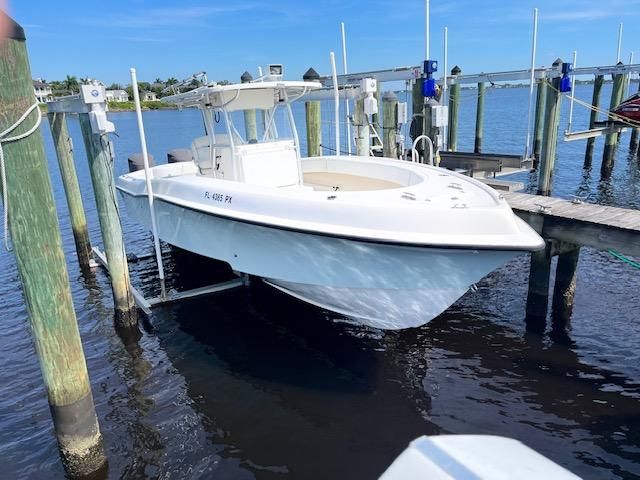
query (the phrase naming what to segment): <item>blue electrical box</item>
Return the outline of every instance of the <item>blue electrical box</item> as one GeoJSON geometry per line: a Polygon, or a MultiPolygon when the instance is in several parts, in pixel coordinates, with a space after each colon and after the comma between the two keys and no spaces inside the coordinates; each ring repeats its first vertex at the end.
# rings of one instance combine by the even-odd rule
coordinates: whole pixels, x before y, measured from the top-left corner
{"type": "Polygon", "coordinates": [[[428,98],[432,98],[436,96],[436,83],[435,79],[431,78],[424,78],[422,84],[422,95],[428,98]]]}
{"type": "Polygon", "coordinates": [[[436,60],[425,60],[424,63],[424,73],[427,74],[431,74],[437,72],[438,65],[438,61],[436,60]]]}
{"type": "Polygon", "coordinates": [[[566,62],[562,64],[562,70],[561,70],[563,75],[567,75],[569,73],[573,71],[573,64],[569,62],[566,62]]]}
{"type": "Polygon", "coordinates": [[[563,63],[561,68],[562,74],[560,81],[560,87],[559,89],[561,93],[571,92],[571,79],[568,74],[573,71],[573,63],[563,63]]]}

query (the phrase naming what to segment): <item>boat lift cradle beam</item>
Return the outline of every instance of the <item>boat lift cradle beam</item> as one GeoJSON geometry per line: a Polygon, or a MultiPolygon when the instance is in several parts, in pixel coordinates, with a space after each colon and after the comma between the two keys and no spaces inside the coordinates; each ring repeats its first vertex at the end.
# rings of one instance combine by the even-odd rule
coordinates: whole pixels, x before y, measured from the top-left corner
{"type": "MultiPolygon", "coordinates": [[[[153,307],[165,304],[212,294],[249,285],[249,279],[248,275],[233,271],[237,278],[228,281],[179,292],[174,290],[164,292],[160,297],[146,298],[142,292],[130,285],[131,292],[137,307],[144,312],[147,316],[151,315],[153,307]]],[[[76,94],[57,98],[47,103],[48,111],[54,113],[90,113],[92,109],[91,105],[85,103],[81,94],[76,94]]],[[[92,252],[95,258],[90,261],[90,268],[101,266],[109,272],[108,262],[105,253],[96,247],[92,247],[92,252]]],[[[106,103],[99,105],[99,109],[106,113],[107,107],[106,103]]],[[[140,259],[155,256],[155,255],[141,255],[136,258],[140,259]]]]}

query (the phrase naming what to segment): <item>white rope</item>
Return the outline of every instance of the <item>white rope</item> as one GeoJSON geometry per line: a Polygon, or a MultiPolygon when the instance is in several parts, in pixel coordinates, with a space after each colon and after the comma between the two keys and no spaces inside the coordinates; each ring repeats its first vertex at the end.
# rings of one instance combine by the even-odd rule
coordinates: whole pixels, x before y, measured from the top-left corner
{"type": "Polygon", "coordinates": [[[4,160],[4,154],[2,144],[23,139],[27,137],[37,130],[40,125],[42,116],[39,110],[35,125],[27,131],[21,134],[11,137],[4,137],[17,128],[29,115],[33,110],[38,108],[39,104],[37,100],[31,107],[29,107],[26,111],[15,123],[0,133],[0,179],[2,190],[3,214],[3,223],[4,243],[6,251],[12,251],[9,242],[8,207],[8,199],[6,175],[4,160]]]}

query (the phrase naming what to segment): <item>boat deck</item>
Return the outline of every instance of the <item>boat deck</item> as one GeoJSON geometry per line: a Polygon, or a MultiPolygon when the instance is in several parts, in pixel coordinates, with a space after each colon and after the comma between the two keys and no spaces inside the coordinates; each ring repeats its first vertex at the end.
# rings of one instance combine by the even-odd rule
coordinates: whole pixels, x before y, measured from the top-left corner
{"type": "Polygon", "coordinates": [[[312,187],[315,191],[361,191],[380,190],[402,188],[401,184],[390,181],[367,177],[341,173],[325,172],[310,172],[304,174],[304,185],[312,187]]]}

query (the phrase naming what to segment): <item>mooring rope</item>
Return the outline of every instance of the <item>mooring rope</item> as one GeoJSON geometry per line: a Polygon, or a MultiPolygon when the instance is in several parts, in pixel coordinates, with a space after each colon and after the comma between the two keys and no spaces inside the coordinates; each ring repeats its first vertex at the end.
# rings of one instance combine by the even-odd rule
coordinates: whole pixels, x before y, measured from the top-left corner
{"type": "Polygon", "coordinates": [[[635,268],[640,269],[640,263],[634,261],[614,250],[610,249],[609,248],[608,253],[609,253],[616,258],[622,261],[635,268]]]}
{"type": "Polygon", "coordinates": [[[8,134],[20,126],[33,110],[39,107],[37,99],[15,123],[0,133],[0,180],[2,191],[3,213],[3,226],[4,244],[6,251],[11,251],[9,239],[10,235],[8,221],[8,199],[6,175],[4,160],[3,143],[17,141],[26,138],[37,130],[40,125],[42,116],[39,110],[35,125],[25,132],[21,134],[11,137],[4,137],[8,134]]]}

